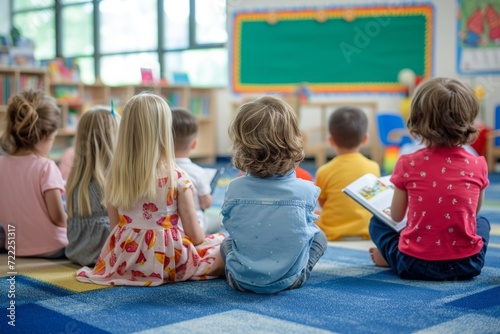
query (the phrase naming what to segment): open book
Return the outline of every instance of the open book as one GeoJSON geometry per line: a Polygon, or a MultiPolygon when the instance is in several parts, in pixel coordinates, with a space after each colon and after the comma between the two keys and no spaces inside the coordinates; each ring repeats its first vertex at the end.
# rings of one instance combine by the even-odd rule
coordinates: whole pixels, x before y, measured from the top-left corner
{"type": "Polygon", "coordinates": [[[394,186],[390,181],[390,175],[379,178],[372,174],[366,174],[350,184],[345,188],[342,191],[377,217],[399,232],[406,226],[406,217],[400,222],[394,221],[391,217],[391,207],[394,190],[394,186]]]}
{"type": "Polygon", "coordinates": [[[225,169],[224,167],[220,168],[211,168],[205,167],[203,168],[205,172],[211,188],[211,194],[213,194],[215,189],[217,185],[217,183],[222,174],[224,173],[225,169]]]}

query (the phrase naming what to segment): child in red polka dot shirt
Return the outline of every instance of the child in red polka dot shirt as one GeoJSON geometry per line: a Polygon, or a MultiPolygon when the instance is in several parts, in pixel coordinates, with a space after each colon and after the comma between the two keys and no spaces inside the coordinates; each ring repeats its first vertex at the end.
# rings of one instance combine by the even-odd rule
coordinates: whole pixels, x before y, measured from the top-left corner
{"type": "Polygon", "coordinates": [[[410,154],[403,155],[398,159],[391,180],[396,188],[392,202],[391,213],[393,219],[400,222],[406,215],[408,219],[406,228],[400,234],[374,216],[370,223],[370,234],[377,248],[369,249],[372,259],[376,265],[389,267],[402,278],[409,279],[440,280],[450,280],[469,279],[480,274],[483,265],[489,237],[490,225],[486,218],[477,216],[484,197],[484,190],[489,183],[485,158],[469,154],[462,146],[476,140],[478,130],[472,125],[479,112],[479,103],[470,87],[455,79],[435,78],[422,83],[418,88],[412,101],[410,117],[407,124],[411,134],[421,139],[426,147],[410,154]]]}

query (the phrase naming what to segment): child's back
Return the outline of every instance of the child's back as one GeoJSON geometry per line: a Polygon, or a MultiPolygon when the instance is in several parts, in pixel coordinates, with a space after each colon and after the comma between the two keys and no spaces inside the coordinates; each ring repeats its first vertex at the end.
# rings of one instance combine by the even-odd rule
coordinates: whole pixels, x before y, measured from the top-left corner
{"type": "Polygon", "coordinates": [[[318,193],[318,189],[310,182],[297,178],[293,170],[283,176],[272,176],[265,178],[258,178],[248,175],[233,180],[228,188],[222,211],[225,218],[224,225],[237,246],[227,255],[226,262],[227,270],[238,276],[240,283],[253,291],[260,293],[270,293],[282,290],[292,285],[297,279],[302,267],[308,260],[310,243],[319,229],[313,224],[316,217],[312,212],[314,208],[318,193]]]}
{"type": "Polygon", "coordinates": [[[370,249],[370,253],[375,264],[389,267],[403,279],[450,280],[469,279],[480,274],[483,266],[489,238],[490,224],[486,218],[478,216],[484,196],[484,190],[488,184],[487,166],[484,157],[478,157],[466,152],[462,146],[475,140],[478,131],[474,126],[474,121],[479,112],[479,103],[472,89],[459,80],[446,78],[435,78],[426,81],[418,87],[413,97],[408,125],[411,134],[421,139],[426,147],[412,153],[400,156],[395,166],[391,179],[395,187],[391,208],[391,215],[395,222],[407,218],[407,225],[399,234],[375,216],[371,219],[370,233],[377,248],[370,249]]]}
{"type": "Polygon", "coordinates": [[[14,230],[16,237],[16,256],[33,256],[56,257],[62,256],[67,243],[66,232],[66,216],[63,209],[61,195],[64,190],[63,180],[60,171],[54,162],[46,157],[51,147],[60,119],[60,112],[54,100],[42,92],[29,91],[20,93],[12,98],[7,111],[8,117],[7,128],[1,139],[3,149],[7,154],[0,157],[0,222],[5,230],[14,230]]]}
{"type": "Polygon", "coordinates": [[[306,282],[313,268],[326,249],[326,238],[314,223],[317,216],[313,213],[319,190],[313,183],[296,178],[295,168],[302,160],[304,156],[301,137],[296,114],[288,104],[274,97],[263,97],[241,106],[229,130],[234,152],[233,165],[247,174],[234,180],[229,184],[222,209],[223,223],[229,234],[221,246],[221,254],[226,263],[226,276],[231,287],[240,291],[252,291],[258,293],[275,293],[283,290],[299,288],[306,282]]]}
{"type": "Polygon", "coordinates": [[[329,240],[339,240],[355,238],[360,239],[369,239],[368,227],[371,214],[365,209],[343,193],[342,189],[360,177],[369,173],[380,176],[380,169],[377,163],[363,156],[359,151],[360,146],[367,141],[367,118],[364,112],[357,108],[343,107],[338,109],[331,115],[329,120],[330,142],[337,154],[330,162],[318,168],[316,175],[316,185],[322,189],[318,201],[322,208],[319,218],[316,223],[325,233],[329,240]]]}
{"type": "Polygon", "coordinates": [[[195,206],[200,224],[206,233],[213,233],[218,232],[221,228],[221,221],[222,219],[220,215],[210,215],[205,212],[212,204],[212,200],[210,180],[207,177],[205,170],[190,159],[190,155],[197,145],[198,121],[196,117],[187,110],[179,108],[172,109],[174,138],[176,164],[187,173],[194,187],[193,189],[194,195],[195,206]]]}
{"type": "Polygon", "coordinates": [[[220,270],[214,262],[219,252],[219,245],[223,238],[222,235],[205,236],[198,224],[194,208],[192,186],[188,176],[174,165],[170,110],[164,100],[154,94],[140,94],[131,98],[124,107],[115,155],[106,181],[104,202],[108,203],[108,211],[112,230],[93,270],[85,267],[77,271],[77,280],[106,285],[158,285],[168,282],[214,278],[220,270]],[[143,162],[129,165],[124,163],[131,160],[143,162]]]}
{"type": "Polygon", "coordinates": [[[107,210],[102,204],[104,182],[113,154],[118,128],[119,117],[110,108],[99,106],[86,111],[81,118],[78,125],[74,151],[73,150],[74,159],[67,183],[68,232],[68,242],[65,252],[66,257],[75,263],[82,265],[90,265],[96,263],[97,258],[110,232],[110,225],[107,210]]]}

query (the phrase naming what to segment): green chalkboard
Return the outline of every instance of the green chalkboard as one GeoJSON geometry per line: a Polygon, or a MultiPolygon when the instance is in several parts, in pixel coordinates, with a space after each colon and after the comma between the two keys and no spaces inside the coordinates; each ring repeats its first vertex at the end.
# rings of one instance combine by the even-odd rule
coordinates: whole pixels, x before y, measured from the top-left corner
{"type": "Polygon", "coordinates": [[[233,69],[236,90],[285,90],[289,87],[306,82],[312,86],[317,85],[318,89],[331,90],[344,86],[362,90],[379,86],[384,91],[384,86],[397,84],[397,78],[399,71],[405,68],[412,69],[418,76],[429,76],[431,71],[432,25],[432,16],[417,14],[397,15],[391,16],[386,14],[382,16],[356,17],[353,21],[348,21],[341,17],[330,19],[320,22],[314,18],[279,20],[270,24],[267,20],[240,19],[234,46],[240,48],[234,51],[235,63],[237,67],[233,69]]]}

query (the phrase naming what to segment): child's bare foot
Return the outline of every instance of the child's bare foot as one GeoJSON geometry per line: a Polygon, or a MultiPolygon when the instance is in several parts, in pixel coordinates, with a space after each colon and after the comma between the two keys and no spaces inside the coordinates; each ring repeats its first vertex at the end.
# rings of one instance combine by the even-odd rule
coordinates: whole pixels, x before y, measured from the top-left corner
{"type": "Polygon", "coordinates": [[[389,267],[389,265],[380,252],[377,248],[370,248],[369,250],[370,256],[375,265],[383,267],[389,267]]]}

